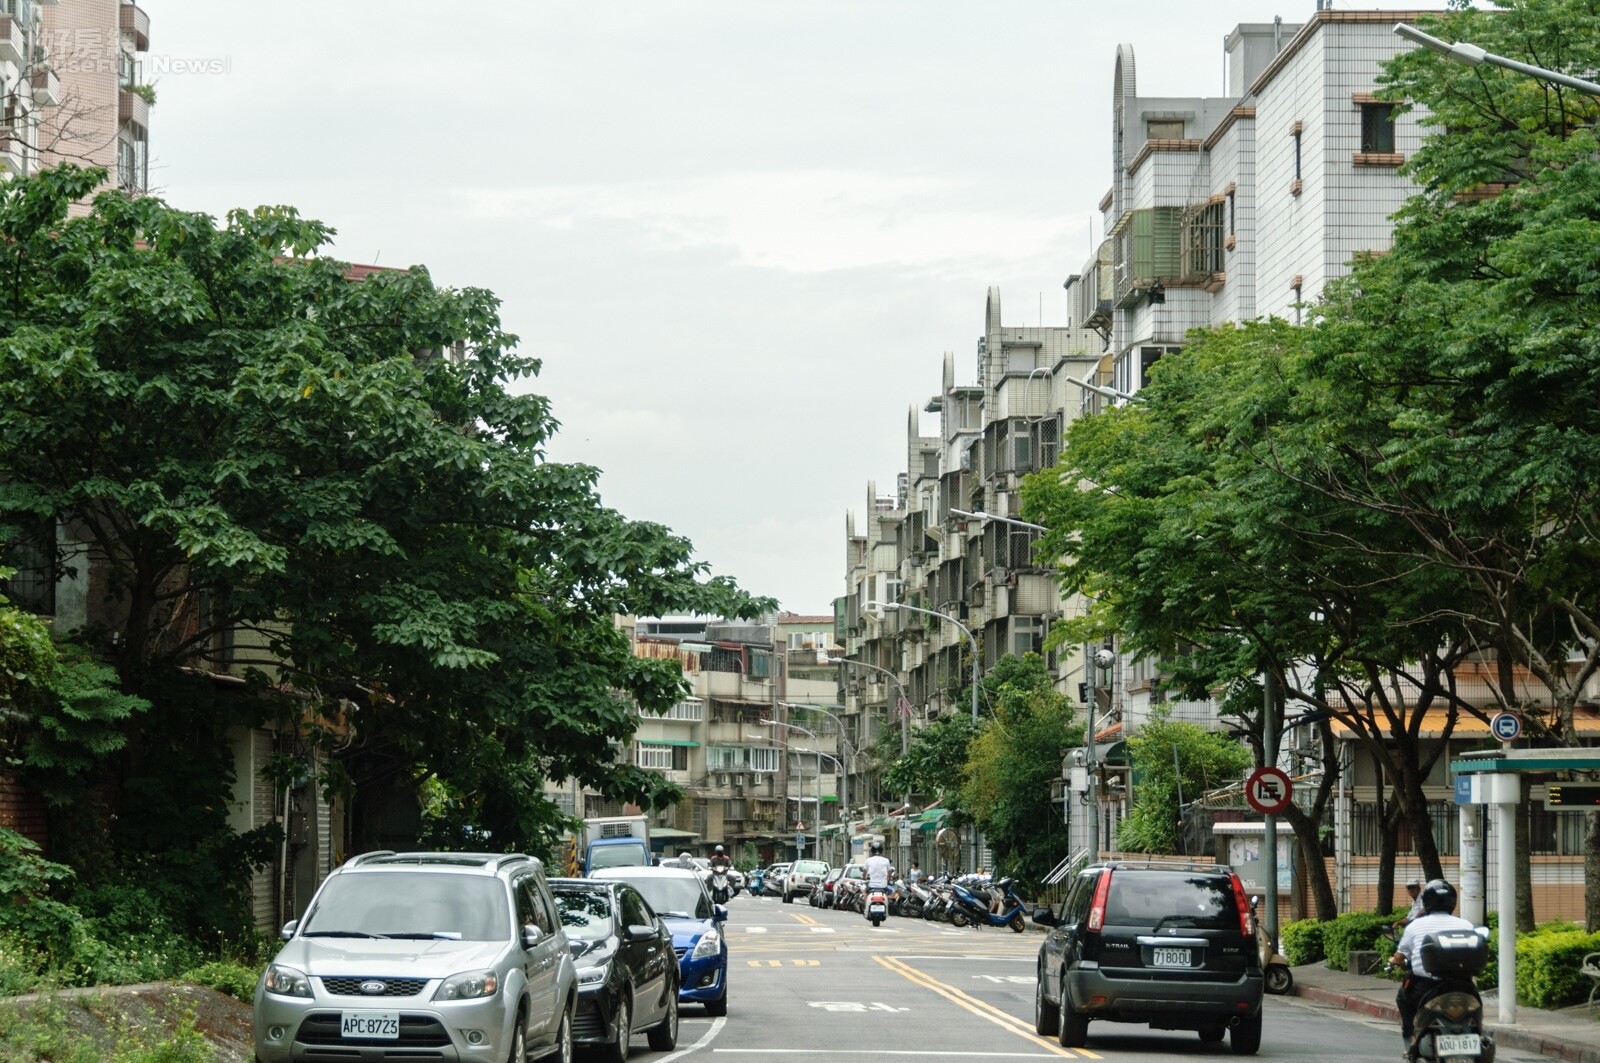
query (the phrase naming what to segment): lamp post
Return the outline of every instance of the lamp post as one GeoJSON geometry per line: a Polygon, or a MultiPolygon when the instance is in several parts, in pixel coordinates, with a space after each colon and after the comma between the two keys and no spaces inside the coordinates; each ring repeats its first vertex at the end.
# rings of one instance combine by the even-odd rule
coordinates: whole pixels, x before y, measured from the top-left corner
{"type": "Polygon", "coordinates": [[[975,637],[971,631],[957,619],[944,613],[920,607],[901,604],[870,601],[866,604],[870,608],[874,606],[886,610],[900,610],[920,613],[941,618],[949,622],[959,629],[967,638],[972,648],[971,707],[971,719],[975,725],[978,721],[979,652],[975,637]]]}
{"type": "MultiPolygon", "coordinates": [[[[839,729],[839,743],[846,755],[853,758],[859,755],[859,750],[845,737],[843,721],[824,707],[808,703],[778,702],[781,706],[814,711],[826,716],[835,722],[839,729]]],[[[841,764],[843,781],[840,800],[841,808],[847,811],[849,807],[849,781],[848,768],[836,758],[836,762],[841,764]]],[[[783,726],[795,726],[789,724],[783,726]]]]}
{"type": "Polygon", "coordinates": [[[1600,96],[1600,85],[1545,68],[1527,64],[1488,52],[1479,46],[1466,42],[1450,43],[1430,35],[1407,23],[1398,23],[1393,28],[1394,33],[1464,65],[1475,66],[1484,63],[1501,67],[1593,95],[1600,96]]]}
{"type": "Polygon", "coordinates": [[[952,508],[948,511],[953,515],[963,518],[998,522],[1017,526],[1041,532],[1048,532],[1050,529],[1042,525],[1017,519],[987,513],[980,511],[968,511],[952,508]]]}
{"type": "MultiPolygon", "coordinates": [[[[820,858],[820,833],[821,821],[820,776],[820,752],[817,767],[817,776],[814,782],[816,813],[814,820],[813,845],[813,858],[820,858]]],[[[762,725],[782,727],[808,735],[814,742],[818,741],[816,733],[806,728],[794,724],[776,720],[761,720],[762,725]]],[[[819,753],[815,750],[798,750],[796,751],[819,753]]],[[[803,849],[797,854],[797,858],[803,857],[803,849]]],[[[801,810],[803,815],[803,791],[802,789],[801,810]]]]}
{"type": "MultiPolygon", "coordinates": [[[[827,663],[857,666],[879,672],[889,677],[897,692],[896,713],[899,717],[899,702],[905,702],[909,709],[909,702],[905,696],[904,690],[896,674],[890,669],[865,662],[846,658],[830,656],[825,658],[827,663]]],[[[909,751],[909,721],[902,717],[902,755],[909,751]]]]}

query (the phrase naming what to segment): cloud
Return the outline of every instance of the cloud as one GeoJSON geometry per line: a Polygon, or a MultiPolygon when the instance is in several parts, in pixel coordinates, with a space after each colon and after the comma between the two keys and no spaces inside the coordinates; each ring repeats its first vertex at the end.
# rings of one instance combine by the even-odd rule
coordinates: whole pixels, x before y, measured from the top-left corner
{"type": "Polygon", "coordinates": [[[1062,217],[1041,217],[990,208],[985,202],[993,194],[932,177],[890,177],[834,170],[729,174],[669,181],[508,189],[484,188],[458,189],[455,194],[471,217],[502,220],[523,219],[551,229],[581,229],[585,220],[635,223],[646,237],[672,250],[720,245],[732,249],[738,266],[808,273],[889,266],[925,269],[977,260],[989,263],[1047,260],[1059,251],[1066,233],[1082,224],[1062,217]]]}

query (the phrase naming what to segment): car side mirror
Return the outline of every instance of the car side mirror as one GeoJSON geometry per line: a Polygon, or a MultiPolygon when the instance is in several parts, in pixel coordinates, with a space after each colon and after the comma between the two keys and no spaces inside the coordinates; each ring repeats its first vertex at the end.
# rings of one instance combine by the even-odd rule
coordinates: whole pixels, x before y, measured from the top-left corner
{"type": "Polygon", "coordinates": [[[728,919],[729,911],[725,905],[717,904],[713,906],[713,918],[716,923],[723,923],[728,919]]]}
{"type": "Polygon", "coordinates": [[[545,935],[538,926],[531,924],[526,924],[522,927],[521,936],[522,945],[526,949],[533,949],[542,941],[545,935]]]}
{"type": "Polygon", "coordinates": [[[1034,909],[1031,916],[1033,922],[1038,925],[1043,926],[1056,926],[1060,924],[1050,908],[1046,907],[1040,907],[1034,909]]]}
{"type": "Polygon", "coordinates": [[[287,921],[282,928],[279,935],[281,940],[288,941],[293,937],[298,927],[299,919],[287,921]]]}
{"type": "Polygon", "coordinates": [[[640,924],[628,925],[625,931],[625,939],[630,942],[642,942],[655,940],[659,932],[657,928],[653,926],[640,924]]]}

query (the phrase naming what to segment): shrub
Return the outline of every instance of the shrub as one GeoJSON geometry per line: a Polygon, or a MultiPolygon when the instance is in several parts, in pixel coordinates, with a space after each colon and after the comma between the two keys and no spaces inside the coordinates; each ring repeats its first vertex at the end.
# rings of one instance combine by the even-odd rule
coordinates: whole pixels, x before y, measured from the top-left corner
{"type": "Polygon", "coordinates": [[[1547,1009],[1559,1008],[1584,1001],[1590,984],[1579,973],[1583,955],[1600,949],[1600,935],[1562,927],[1548,932],[1540,928],[1528,936],[1519,936],[1516,951],[1516,979],[1519,999],[1536,1008],[1547,1009]]]}
{"type": "Polygon", "coordinates": [[[248,1003],[252,1001],[259,974],[258,970],[228,961],[212,961],[183,973],[182,980],[189,983],[208,987],[248,1003]]]}
{"type": "Polygon", "coordinates": [[[1285,955],[1290,965],[1296,966],[1325,959],[1323,929],[1326,924],[1316,919],[1306,919],[1286,924],[1281,931],[1285,955]]]}
{"type": "Polygon", "coordinates": [[[1339,970],[1347,969],[1349,952],[1353,950],[1375,950],[1386,955],[1392,951],[1392,943],[1383,937],[1383,932],[1396,918],[1391,914],[1347,913],[1323,925],[1323,949],[1328,967],[1339,970]]]}

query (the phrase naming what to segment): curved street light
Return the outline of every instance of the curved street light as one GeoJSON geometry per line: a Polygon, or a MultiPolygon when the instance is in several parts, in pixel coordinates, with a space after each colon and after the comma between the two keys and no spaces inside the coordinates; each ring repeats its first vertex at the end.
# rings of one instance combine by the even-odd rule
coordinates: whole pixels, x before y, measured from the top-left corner
{"type": "Polygon", "coordinates": [[[902,745],[902,755],[909,751],[909,716],[900,716],[899,703],[904,702],[907,707],[906,711],[909,715],[909,702],[897,675],[890,669],[865,662],[837,656],[827,656],[824,661],[831,664],[852,665],[880,672],[889,677],[897,692],[896,716],[901,719],[902,745]]]}
{"type": "Polygon", "coordinates": [[[971,719],[975,725],[978,721],[979,650],[975,637],[971,631],[957,619],[944,613],[920,607],[895,603],[868,601],[866,604],[868,608],[876,607],[884,610],[900,610],[920,613],[941,618],[949,622],[959,629],[967,638],[972,648],[971,709],[971,719]]]}
{"type": "Polygon", "coordinates": [[[1398,23],[1393,28],[1394,33],[1454,61],[1470,66],[1486,63],[1508,69],[1592,95],[1600,96],[1600,85],[1559,72],[1510,59],[1487,51],[1481,47],[1467,42],[1450,43],[1432,36],[1410,24],[1398,23]]]}

